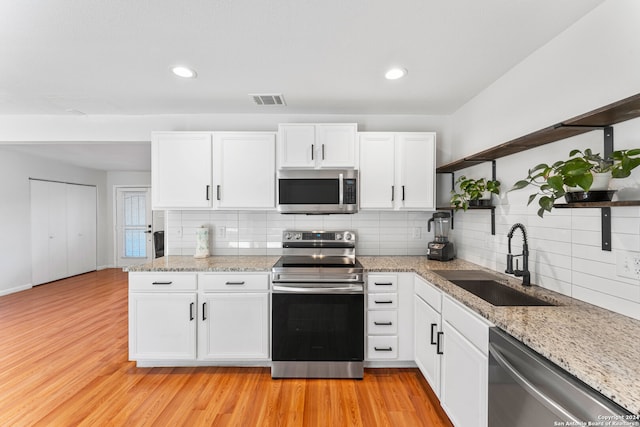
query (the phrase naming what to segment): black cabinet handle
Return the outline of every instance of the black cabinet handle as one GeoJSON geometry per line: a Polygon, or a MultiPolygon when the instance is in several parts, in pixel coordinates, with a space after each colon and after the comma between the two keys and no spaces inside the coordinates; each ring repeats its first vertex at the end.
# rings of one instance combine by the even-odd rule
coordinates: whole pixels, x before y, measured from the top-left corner
{"type": "Polygon", "coordinates": [[[392,324],[392,322],[378,322],[374,321],[374,325],[379,326],[391,326],[392,324]]]}
{"type": "Polygon", "coordinates": [[[403,184],[402,189],[402,201],[406,200],[405,199],[405,187],[403,184]]]}
{"type": "Polygon", "coordinates": [[[216,192],[217,200],[219,201],[221,200],[220,191],[220,187],[222,186],[218,185],[217,186],[216,190],[217,194],[216,192]]]}
{"type": "Polygon", "coordinates": [[[442,344],[441,338],[442,338],[444,333],[442,332],[437,332],[437,337],[436,350],[437,354],[441,355],[444,354],[441,348],[441,344],[442,344]]]}
{"type": "Polygon", "coordinates": [[[394,284],[391,282],[375,282],[373,283],[377,286],[391,286],[394,284]]]}
{"type": "Polygon", "coordinates": [[[202,320],[205,321],[206,319],[206,302],[204,302],[202,306],[202,320]]]}
{"type": "Polygon", "coordinates": [[[322,160],[326,159],[325,158],[325,144],[322,144],[322,160]]]}
{"type": "Polygon", "coordinates": [[[396,187],[392,186],[391,187],[391,200],[393,203],[394,199],[394,188],[396,187]]]}
{"type": "Polygon", "coordinates": [[[245,283],[245,281],[238,281],[234,282],[228,281],[224,284],[229,285],[244,285],[245,283]]]}
{"type": "Polygon", "coordinates": [[[393,351],[392,347],[390,345],[389,347],[383,348],[374,347],[374,350],[377,351],[383,351],[388,352],[393,351]]]}
{"type": "Polygon", "coordinates": [[[207,201],[210,200],[210,185],[206,185],[206,199],[207,201]]]}
{"type": "Polygon", "coordinates": [[[193,311],[195,303],[191,302],[190,305],[190,309],[189,307],[190,313],[190,320],[193,321],[195,317],[194,316],[194,311],[193,311]]]}
{"type": "Polygon", "coordinates": [[[314,153],[315,147],[314,149],[314,144],[311,144],[311,160],[314,160],[314,153]]]}
{"type": "Polygon", "coordinates": [[[152,285],[171,285],[172,283],[172,281],[156,281],[152,282],[152,285]]]}
{"type": "Polygon", "coordinates": [[[390,300],[385,300],[387,301],[374,301],[376,305],[377,304],[391,304],[394,302],[390,300]]]}
{"type": "Polygon", "coordinates": [[[432,345],[436,345],[437,344],[435,340],[435,336],[434,330],[437,325],[436,323],[432,323],[431,325],[431,329],[430,342],[432,345]]]}

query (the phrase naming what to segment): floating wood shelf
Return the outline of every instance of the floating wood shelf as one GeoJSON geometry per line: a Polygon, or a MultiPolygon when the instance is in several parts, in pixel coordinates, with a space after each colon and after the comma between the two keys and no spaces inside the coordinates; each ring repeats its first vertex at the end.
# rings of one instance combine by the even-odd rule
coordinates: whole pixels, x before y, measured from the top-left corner
{"type": "MultiPolygon", "coordinates": [[[[452,173],[452,180],[454,172],[472,166],[489,161],[493,161],[493,178],[495,181],[495,160],[499,158],[514,154],[567,138],[599,129],[604,130],[604,155],[608,156],[613,150],[613,130],[612,125],[632,119],[640,117],[640,93],[562,122],[537,131],[441,166],[436,169],[436,173],[452,173]]],[[[601,218],[602,250],[611,251],[611,207],[632,206],[640,206],[640,201],[617,201],[613,202],[579,202],[568,204],[555,204],[554,208],[601,208],[601,218]]],[[[495,234],[495,210],[492,210],[492,234],[495,234]]]]}
{"type": "MultiPolygon", "coordinates": [[[[466,209],[469,210],[485,210],[494,209],[497,207],[493,206],[470,206],[466,209]]],[[[436,207],[436,210],[455,210],[455,207],[451,206],[439,206],[441,207],[436,207]]]]}
{"type": "Polygon", "coordinates": [[[577,202],[562,204],[554,204],[554,208],[592,208],[613,207],[636,206],[640,206],[640,201],[605,201],[601,202],[577,202]]]}
{"type": "Polygon", "coordinates": [[[640,117],[640,93],[630,97],[595,110],[504,143],[480,152],[441,166],[435,170],[440,173],[450,173],[478,164],[521,152],[550,143],[598,129],[603,129],[614,124],[640,117]]]}

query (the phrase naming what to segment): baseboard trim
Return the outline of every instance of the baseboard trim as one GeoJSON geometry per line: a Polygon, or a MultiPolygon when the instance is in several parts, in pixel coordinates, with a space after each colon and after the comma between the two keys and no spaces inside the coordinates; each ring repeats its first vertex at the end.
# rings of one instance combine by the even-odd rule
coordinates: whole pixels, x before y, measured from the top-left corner
{"type": "Polygon", "coordinates": [[[33,287],[31,283],[26,285],[0,290],[0,296],[8,295],[14,293],[30,289],[33,287]]]}

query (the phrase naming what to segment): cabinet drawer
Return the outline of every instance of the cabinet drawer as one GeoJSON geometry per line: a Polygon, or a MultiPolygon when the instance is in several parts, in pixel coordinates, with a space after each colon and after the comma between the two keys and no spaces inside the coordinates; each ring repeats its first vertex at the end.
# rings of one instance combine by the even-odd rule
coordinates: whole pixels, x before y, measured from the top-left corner
{"type": "Polygon", "coordinates": [[[397,334],[398,330],[398,315],[397,311],[372,311],[368,313],[368,334],[377,335],[390,335],[397,334]]]}
{"type": "Polygon", "coordinates": [[[195,273],[186,273],[182,274],[178,273],[129,273],[129,289],[140,291],[159,291],[163,292],[170,291],[197,290],[197,277],[195,273]]]}
{"type": "Polygon", "coordinates": [[[398,356],[398,336],[368,336],[367,353],[367,359],[371,360],[380,359],[396,359],[398,356]]]}
{"type": "Polygon", "coordinates": [[[369,292],[395,292],[397,289],[397,284],[398,280],[397,275],[381,274],[369,274],[367,281],[367,288],[369,292]]]}
{"type": "Polygon", "coordinates": [[[398,297],[396,293],[376,293],[368,295],[368,310],[382,310],[397,309],[398,305],[398,297]]]}
{"type": "Polygon", "coordinates": [[[447,297],[443,297],[442,319],[448,323],[453,327],[462,335],[473,344],[486,356],[488,353],[488,337],[490,322],[479,316],[457,302],[447,297]]]}
{"type": "Polygon", "coordinates": [[[200,290],[209,291],[222,291],[226,292],[250,290],[269,290],[269,278],[268,274],[226,274],[200,273],[198,278],[200,290]]]}
{"type": "Polygon", "coordinates": [[[424,280],[416,276],[414,284],[414,288],[415,294],[421,298],[435,310],[440,313],[442,310],[442,295],[441,291],[435,288],[435,287],[424,280]]]}

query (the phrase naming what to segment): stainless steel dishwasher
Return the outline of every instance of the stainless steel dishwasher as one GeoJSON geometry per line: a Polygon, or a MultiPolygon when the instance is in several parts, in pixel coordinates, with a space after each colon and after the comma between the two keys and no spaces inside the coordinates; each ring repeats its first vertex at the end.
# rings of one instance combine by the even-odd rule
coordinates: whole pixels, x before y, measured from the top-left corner
{"type": "Polygon", "coordinates": [[[489,336],[489,413],[488,426],[493,427],[526,427],[608,425],[639,426],[638,416],[626,410],[498,328],[491,328],[489,336]]]}

